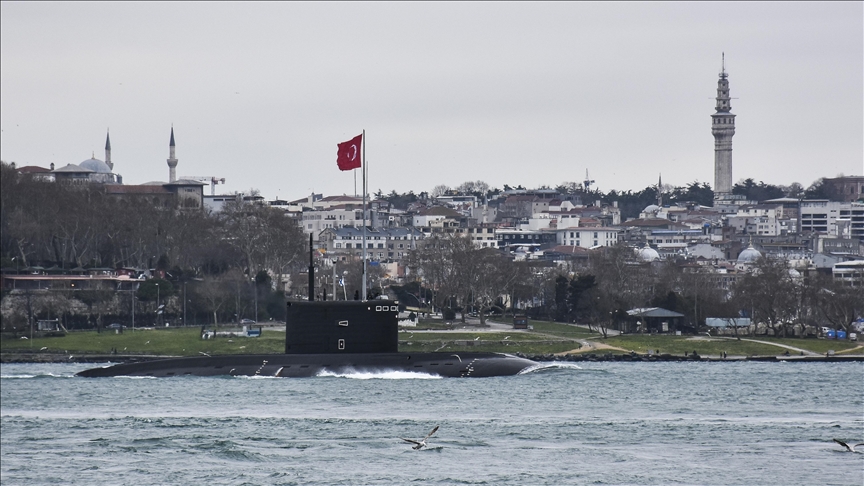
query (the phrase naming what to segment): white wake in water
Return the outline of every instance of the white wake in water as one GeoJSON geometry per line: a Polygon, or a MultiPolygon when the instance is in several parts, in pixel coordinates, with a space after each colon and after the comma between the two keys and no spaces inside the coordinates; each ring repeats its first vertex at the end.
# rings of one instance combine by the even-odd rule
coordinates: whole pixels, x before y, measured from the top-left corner
{"type": "Polygon", "coordinates": [[[583,368],[574,363],[558,362],[544,362],[524,369],[518,373],[520,375],[532,373],[549,371],[554,370],[582,370],[583,368]]]}
{"type": "Polygon", "coordinates": [[[334,372],[325,370],[318,373],[316,376],[321,377],[335,377],[357,379],[365,380],[372,379],[404,380],[407,379],[441,379],[441,376],[424,373],[402,371],[390,370],[371,372],[363,371],[347,370],[343,372],[334,372]]]}

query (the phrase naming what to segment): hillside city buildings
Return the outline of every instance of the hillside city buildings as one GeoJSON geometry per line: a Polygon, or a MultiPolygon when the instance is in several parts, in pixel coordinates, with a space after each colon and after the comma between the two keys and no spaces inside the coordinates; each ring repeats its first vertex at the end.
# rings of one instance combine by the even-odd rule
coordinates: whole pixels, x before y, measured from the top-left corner
{"type": "MultiPolygon", "coordinates": [[[[735,115],[731,113],[730,82],[723,57],[710,129],[714,139],[714,204],[709,207],[690,202],[664,205],[661,181],[657,185],[657,203],[646,206],[636,217],[624,217],[616,201],[608,204],[596,200],[585,190],[565,194],[549,189],[504,191],[491,196],[453,192],[432,196],[423,194],[411,203],[398,208],[384,198],[371,199],[365,210],[367,258],[386,267],[389,278],[398,279],[407,275],[405,261],[409,253],[435,234],[469,238],[477,248],[496,249],[520,260],[539,260],[551,265],[567,265],[585,261],[592,250],[624,243],[632,247],[636,258],[649,265],[669,259],[722,276],[727,283],[748,270],[761,254],[782,258],[799,271],[823,271],[853,285],[864,285],[864,186],[864,175],[823,179],[831,199],[808,200],[789,197],[754,202],[732,192],[732,138],[735,132],[735,115]]],[[[169,144],[168,181],[126,186],[111,159],[110,137],[106,137],[105,161],[92,158],[59,168],[21,167],[17,171],[60,184],[99,184],[107,194],[139,204],[172,204],[183,210],[220,211],[227,201],[238,200],[251,204],[265,204],[282,211],[311,236],[321,258],[329,262],[359,260],[363,252],[362,227],[364,219],[364,200],[358,196],[313,194],[290,201],[268,200],[258,195],[215,195],[216,177],[178,178],[173,126],[169,144]],[[202,193],[207,181],[211,183],[211,195],[202,193]]]]}

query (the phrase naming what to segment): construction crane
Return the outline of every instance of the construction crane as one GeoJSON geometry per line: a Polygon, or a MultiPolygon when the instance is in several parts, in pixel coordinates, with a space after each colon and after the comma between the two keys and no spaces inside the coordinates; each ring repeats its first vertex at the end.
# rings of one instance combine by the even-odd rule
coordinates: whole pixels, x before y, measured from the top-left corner
{"type": "Polygon", "coordinates": [[[211,196],[215,195],[215,186],[218,184],[225,184],[225,178],[220,178],[213,176],[185,176],[180,179],[185,179],[205,182],[209,182],[211,186],[211,196]]]}

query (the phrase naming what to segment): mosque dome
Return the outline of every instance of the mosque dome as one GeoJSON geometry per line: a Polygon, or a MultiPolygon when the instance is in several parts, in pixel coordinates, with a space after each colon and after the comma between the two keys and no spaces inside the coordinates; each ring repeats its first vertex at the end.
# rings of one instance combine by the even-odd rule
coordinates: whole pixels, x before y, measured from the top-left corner
{"type": "Polygon", "coordinates": [[[740,253],[737,259],[737,263],[752,263],[762,257],[761,253],[753,247],[752,242],[748,247],[740,253]]]}
{"type": "Polygon", "coordinates": [[[659,206],[653,204],[646,206],[642,213],[649,213],[656,212],[661,209],[659,206]]]}
{"type": "Polygon", "coordinates": [[[636,250],[638,258],[645,262],[652,262],[658,260],[660,257],[658,252],[647,245],[642,248],[636,250]]]}
{"type": "Polygon", "coordinates": [[[91,170],[97,173],[108,174],[112,173],[111,168],[104,162],[95,158],[91,158],[84,161],[78,164],[80,167],[91,170]]]}

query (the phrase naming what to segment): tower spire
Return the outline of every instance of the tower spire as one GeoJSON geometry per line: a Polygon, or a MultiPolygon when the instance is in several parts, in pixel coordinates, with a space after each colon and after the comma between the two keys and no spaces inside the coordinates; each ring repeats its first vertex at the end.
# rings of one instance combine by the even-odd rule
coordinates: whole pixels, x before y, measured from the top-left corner
{"type": "Polygon", "coordinates": [[[178,160],[175,155],[175,142],[173,129],[173,125],[172,123],[171,131],[169,147],[169,158],[167,159],[167,163],[169,167],[169,182],[174,182],[176,179],[176,167],[178,163],[178,160]]]}
{"type": "Polygon", "coordinates": [[[662,208],[663,206],[662,191],[662,174],[660,174],[658,178],[657,193],[657,206],[662,208]]]}
{"type": "Polygon", "coordinates": [[[712,119],[712,134],[715,139],[715,174],[714,183],[715,198],[720,195],[732,193],[732,138],[735,132],[735,115],[731,113],[731,99],[729,87],[728,75],[725,69],[725,51],[722,55],[721,70],[718,81],[715,114],[711,115],[712,119]]]}

